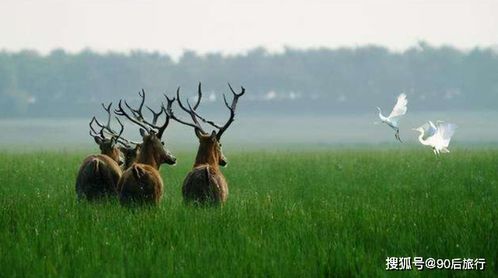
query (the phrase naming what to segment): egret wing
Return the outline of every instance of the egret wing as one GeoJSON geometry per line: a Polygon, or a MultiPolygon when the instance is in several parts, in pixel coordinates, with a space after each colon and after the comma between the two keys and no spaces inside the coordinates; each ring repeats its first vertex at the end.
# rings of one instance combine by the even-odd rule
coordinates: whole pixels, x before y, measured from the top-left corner
{"type": "Polygon", "coordinates": [[[397,118],[406,114],[407,110],[407,99],[406,94],[403,93],[398,96],[397,101],[392,111],[388,117],[389,119],[397,121],[397,118]]]}
{"type": "Polygon", "coordinates": [[[435,135],[437,131],[437,127],[434,125],[432,121],[428,121],[428,122],[424,124],[419,128],[422,128],[424,131],[423,139],[426,140],[431,137],[435,135]]]}
{"type": "Polygon", "coordinates": [[[436,123],[437,131],[437,135],[438,143],[442,146],[447,148],[449,144],[451,139],[454,134],[457,127],[457,125],[452,123],[442,122],[444,121],[439,121],[436,123]]]}

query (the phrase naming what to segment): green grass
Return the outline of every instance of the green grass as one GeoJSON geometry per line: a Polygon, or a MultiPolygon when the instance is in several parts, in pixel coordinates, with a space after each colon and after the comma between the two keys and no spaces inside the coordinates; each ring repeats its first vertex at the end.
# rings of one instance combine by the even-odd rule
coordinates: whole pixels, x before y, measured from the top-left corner
{"type": "MultiPolygon", "coordinates": [[[[59,152],[35,153],[1,153],[0,170],[0,276],[77,276],[90,277],[113,276],[223,276],[227,277],[250,276],[388,276],[396,273],[384,271],[387,256],[450,258],[486,258],[486,272],[458,272],[459,274],[497,276],[498,269],[498,150],[457,150],[438,159],[427,148],[404,150],[347,150],[288,152],[226,152],[231,164],[223,170],[229,183],[230,195],[224,208],[196,208],[184,206],[181,197],[181,184],[192,163],[193,153],[178,153],[179,165],[175,167],[163,166],[161,172],[165,182],[165,195],[159,208],[125,209],[114,200],[95,204],[75,201],[74,180],[84,153],[59,152]]],[[[415,276],[456,274],[448,271],[412,271],[399,274],[415,276]]]]}

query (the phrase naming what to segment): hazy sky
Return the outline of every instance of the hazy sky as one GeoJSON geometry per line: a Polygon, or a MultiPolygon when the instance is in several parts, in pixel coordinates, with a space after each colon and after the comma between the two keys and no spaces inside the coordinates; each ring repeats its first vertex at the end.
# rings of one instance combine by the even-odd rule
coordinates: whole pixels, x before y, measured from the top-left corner
{"type": "Polygon", "coordinates": [[[382,0],[378,1],[356,0],[301,1],[261,0],[242,1],[228,0],[210,0],[202,1],[182,0],[172,1],[98,0],[29,1],[23,0],[0,0],[0,48],[10,50],[27,48],[39,50],[45,53],[55,48],[63,48],[70,51],[78,51],[86,47],[101,51],[126,51],[133,49],[156,50],[178,56],[185,48],[203,53],[220,50],[226,53],[238,53],[257,46],[263,46],[273,50],[280,50],[285,46],[300,48],[317,47],[359,46],[372,43],[386,46],[396,50],[402,50],[422,39],[434,45],[449,44],[465,49],[477,46],[498,46],[498,0],[418,0],[382,0]]]}

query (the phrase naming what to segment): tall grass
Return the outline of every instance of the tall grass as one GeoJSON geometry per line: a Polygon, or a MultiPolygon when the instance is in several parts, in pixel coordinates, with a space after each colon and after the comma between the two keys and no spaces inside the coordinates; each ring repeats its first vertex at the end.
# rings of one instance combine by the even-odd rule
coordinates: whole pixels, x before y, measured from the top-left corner
{"type": "MultiPolygon", "coordinates": [[[[181,195],[181,184],[191,165],[193,153],[178,153],[179,165],[175,167],[163,166],[161,171],[165,184],[165,195],[159,207],[134,209],[121,207],[115,199],[94,204],[76,201],[74,186],[76,173],[84,155],[80,153],[53,152],[25,154],[2,153],[0,163],[0,276],[80,276],[84,277],[119,276],[257,276],[387,276],[385,261],[387,256],[408,257],[418,256],[440,258],[486,258],[487,265],[484,272],[469,271],[460,274],[496,276],[498,271],[498,150],[462,150],[437,158],[427,149],[362,151],[355,150],[288,152],[249,152],[227,153],[231,163],[224,171],[228,181],[230,193],[227,204],[221,208],[196,208],[183,205],[181,195]]],[[[419,272],[413,270],[403,273],[411,276],[430,275],[450,275],[455,273],[438,270],[419,272]]]]}

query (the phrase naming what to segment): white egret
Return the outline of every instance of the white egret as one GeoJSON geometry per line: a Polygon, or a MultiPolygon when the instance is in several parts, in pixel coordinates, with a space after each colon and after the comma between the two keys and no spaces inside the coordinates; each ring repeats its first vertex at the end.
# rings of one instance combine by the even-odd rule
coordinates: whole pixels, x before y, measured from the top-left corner
{"type": "Polygon", "coordinates": [[[395,134],[395,138],[401,142],[402,142],[399,135],[399,121],[402,116],[406,114],[407,110],[407,102],[406,94],[403,93],[398,96],[397,101],[392,111],[388,117],[386,117],[382,115],[382,111],[380,107],[377,107],[377,108],[379,112],[379,117],[383,123],[387,124],[390,127],[396,132],[395,134]]]}
{"type": "Polygon", "coordinates": [[[453,136],[457,126],[454,124],[441,121],[437,121],[435,125],[431,120],[418,128],[412,129],[420,132],[419,140],[421,144],[431,146],[435,154],[438,155],[441,153],[449,153],[448,147],[452,136],[453,136]]]}

